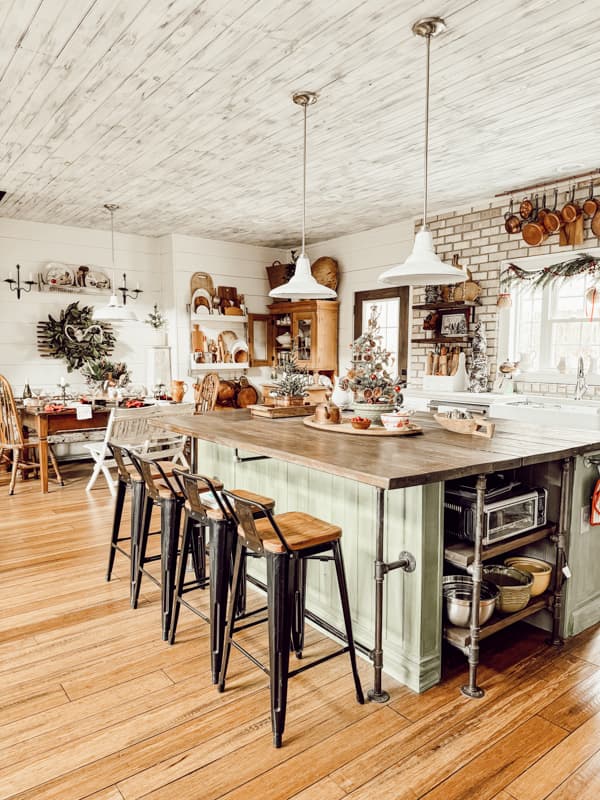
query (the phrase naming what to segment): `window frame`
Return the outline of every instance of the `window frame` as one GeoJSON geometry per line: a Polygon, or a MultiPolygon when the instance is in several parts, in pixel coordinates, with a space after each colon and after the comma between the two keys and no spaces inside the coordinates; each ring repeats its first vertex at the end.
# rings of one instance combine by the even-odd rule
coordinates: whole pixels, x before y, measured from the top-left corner
{"type": "Polygon", "coordinates": [[[398,374],[402,381],[407,381],[410,320],[410,287],[392,287],[386,288],[354,292],[354,341],[363,333],[362,325],[363,311],[364,304],[373,301],[399,298],[398,352],[398,374]]]}

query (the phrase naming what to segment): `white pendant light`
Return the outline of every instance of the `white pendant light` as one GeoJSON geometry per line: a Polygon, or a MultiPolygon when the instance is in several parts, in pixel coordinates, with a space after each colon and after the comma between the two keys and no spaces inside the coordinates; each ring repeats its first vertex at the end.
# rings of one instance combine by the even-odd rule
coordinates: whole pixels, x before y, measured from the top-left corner
{"type": "Polygon", "coordinates": [[[317,99],[316,93],[310,92],[298,92],[293,95],[293,101],[304,108],[303,166],[303,205],[302,228],[302,246],[301,253],[296,261],[294,275],[288,282],[271,290],[269,296],[278,299],[289,299],[294,301],[304,299],[333,299],[337,296],[335,291],[317,282],[312,275],[310,261],[305,252],[306,187],[306,153],[307,131],[307,107],[315,103],[317,99]]]}
{"type": "Polygon", "coordinates": [[[438,17],[430,17],[417,21],[411,29],[415,35],[426,38],[426,89],[425,122],[424,173],[424,204],[422,229],[416,234],[412,252],[404,263],[396,265],[381,274],[378,279],[381,283],[391,286],[423,286],[429,284],[453,284],[465,281],[467,276],[464,271],[442,261],[434,251],[432,234],[427,227],[428,173],[429,117],[429,94],[430,48],[431,39],[447,29],[444,20],[438,17]]]}
{"type": "MultiPolygon", "coordinates": [[[[113,323],[133,321],[138,321],[137,316],[133,310],[122,303],[119,299],[117,295],[113,293],[110,297],[109,301],[107,305],[93,310],[92,318],[97,321],[113,322],[113,323]]],[[[115,277],[115,258],[114,235],[114,213],[120,206],[113,204],[105,204],[104,208],[110,212],[111,218],[111,236],[112,258],[112,290],[114,293],[116,284],[115,277]]]]}

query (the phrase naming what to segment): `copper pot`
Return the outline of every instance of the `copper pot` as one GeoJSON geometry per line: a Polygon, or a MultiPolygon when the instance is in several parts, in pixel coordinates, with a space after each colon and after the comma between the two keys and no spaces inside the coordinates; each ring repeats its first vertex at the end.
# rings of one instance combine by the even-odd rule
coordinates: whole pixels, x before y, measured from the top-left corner
{"type": "Polygon", "coordinates": [[[546,206],[546,195],[544,192],[542,200],[542,206],[537,212],[536,219],[543,227],[545,217],[550,211],[546,206]]]}
{"type": "Polygon", "coordinates": [[[561,215],[557,210],[558,190],[554,189],[554,205],[552,210],[547,211],[543,220],[544,227],[549,234],[555,234],[559,232],[564,223],[561,215]]]}
{"type": "Polygon", "coordinates": [[[594,190],[593,179],[590,183],[590,186],[588,198],[584,201],[583,206],[583,211],[585,215],[589,217],[593,217],[600,208],[600,201],[593,196],[594,190]]]}
{"type": "Polygon", "coordinates": [[[534,205],[533,201],[529,198],[525,198],[521,203],[519,209],[519,213],[522,219],[526,220],[530,218],[533,214],[534,209],[534,205]]]}
{"type": "Polygon", "coordinates": [[[522,239],[530,246],[539,246],[545,241],[548,236],[548,233],[543,224],[538,219],[538,198],[536,194],[536,204],[534,209],[533,218],[522,226],[522,239]]]}
{"type": "Polygon", "coordinates": [[[566,202],[561,211],[561,215],[564,222],[569,223],[574,222],[581,213],[581,209],[575,201],[575,186],[572,186],[570,199],[566,202]]]}
{"type": "Polygon", "coordinates": [[[514,213],[513,209],[514,205],[513,200],[511,197],[508,213],[507,211],[504,216],[505,222],[504,226],[507,233],[512,234],[518,233],[521,229],[521,221],[519,217],[514,213]]]}

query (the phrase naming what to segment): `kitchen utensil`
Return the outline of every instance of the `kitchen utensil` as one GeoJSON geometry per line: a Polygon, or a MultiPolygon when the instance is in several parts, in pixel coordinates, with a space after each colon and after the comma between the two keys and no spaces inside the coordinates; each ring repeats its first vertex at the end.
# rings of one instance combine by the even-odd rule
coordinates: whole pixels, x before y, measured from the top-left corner
{"type": "Polygon", "coordinates": [[[592,232],[596,237],[600,237],[600,209],[594,215],[592,219],[591,228],[592,232]]]}
{"type": "MultiPolygon", "coordinates": [[[[471,619],[472,597],[472,578],[468,576],[443,576],[443,592],[446,614],[450,623],[458,627],[469,627],[471,619]]],[[[490,582],[482,580],[480,592],[479,624],[483,625],[490,619],[494,611],[499,593],[498,588],[490,582]]]]}
{"type": "Polygon", "coordinates": [[[388,430],[392,430],[410,426],[410,418],[415,412],[411,409],[404,409],[404,410],[392,413],[385,413],[381,415],[381,421],[384,427],[388,430]]]}
{"type": "Polygon", "coordinates": [[[505,559],[505,565],[531,574],[533,578],[533,582],[531,590],[531,597],[539,596],[547,590],[550,582],[552,571],[552,566],[549,562],[536,558],[524,556],[514,556],[505,559]]]}
{"type": "Polygon", "coordinates": [[[236,389],[234,382],[221,380],[219,383],[217,398],[218,405],[231,405],[235,397],[236,389]]]}
{"type": "Polygon", "coordinates": [[[509,210],[505,213],[504,217],[505,221],[505,229],[507,233],[512,234],[518,233],[521,229],[521,221],[519,217],[514,213],[514,202],[512,197],[509,204],[509,210]]]}
{"type": "Polygon", "coordinates": [[[531,597],[531,590],[533,583],[533,578],[531,574],[512,567],[494,564],[483,566],[483,577],[496,585],[500,592],[496,604],[497,610],[503,613],[512,613],[522,610],[528,603],[531,597]]]}
{"type": "Polygon", "coordinates": [[[519,209],[519,214],[523,220],[528,220],[533,214],[534,209],[534,205],[533,201],[529,198],[525,198],[521,203],[519,209]]]}
{"type": "Polygon", "coordinates": [[[232,357],[234,363],[243,363],[248,362],[248,346],[246,342],[238,338],[233,344],[230,350],[232,357]]]}
{"type": "Polygon", "coordinates": [[[558,190],[554,189],[554,200],[553,209],[546,212],[543,222],[545,228],[549,234],[555,234],[559,232],[564,224],[561,214],[557,210],[558,190]]]}
{"type": "Polygon", "coordinates": [[[583,244],[584,240],[584,217],[581,212],[574,222],[570,223],[569,238],[569,244],[572,246],[577,246],[583,244]]]}
{"type": "Polygon", "coordinates": [[[351,424],[354,429],[362,430],[366,430],[370,427],[371,423],[370,419],[356,417],[351,420],[351,424]]]}
{"type": "Polygon", "coordinates": [[[563,220],[568,223],[570,222],[574,222],[581,213],[581,209],[575,201],[575,186],[572,186],[570,199],[566,202],[561,211],[561,215],[563,220]]]}
{"type": "Polygon", "coordinates": [[[186,392],[187,392],[188,388],[187,384],[181,380],[171,380],[171,396],[175,403],[181,403],[186,392]]]}
{"type": "Polygon", "coordinates": [[[588,198],[584,202],[582,207],[585,215],[589,217],[593,217],[600,208],[600,201],[593,196],[594,190],[594,185],[593,180],[590,182],[590,186],[588,198]]]}
{"type": "Polygon", "coordinates": [[[549,213],[550,209],[547,208],[546,203],[546,195],[544,192],[542,199],[542,207],[537,211],[536,219],[543,227],[544,223],[545,216],[549,213]]]}
{"type": "Polygon", "coordinates": [[[433,415],[436,422],[446,429],[454,433],[473,435],[491,439],[495,431],[495,423],[486,420],[480,415],[475,415],[469,419],[456,419],[448,416],[442,413],[438,413],[433,415]]]}
{"type": "Polygon", "coordinates": [[[532,218],[523,225],[521,231],[523,240],[530,246],[538,246],[542,244],[548,236],[548,233],[543,225],[538,219],[538,214],[539,210],[538,205],[538,195],[536,195],[536,202],[532,218]]]}
{"type": "Polygon", "coordinates": [[[236,388],[235,405],[240,408],[246,408],[251,405],[257,404],[258,400],[258,393],[254,386],[251,385],[247,378],[243,376],[236,383],[236,388]]]}

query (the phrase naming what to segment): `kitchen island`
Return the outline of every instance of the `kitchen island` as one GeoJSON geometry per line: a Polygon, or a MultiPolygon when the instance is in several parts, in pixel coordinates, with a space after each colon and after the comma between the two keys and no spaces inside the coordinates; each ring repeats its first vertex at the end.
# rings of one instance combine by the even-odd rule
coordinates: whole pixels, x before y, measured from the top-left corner
{"type": "MultiPolygon", "coordinates": [[[[381,677],[385,654],[385,671],[418,692],[439,682],[441,671],[442,615],[441,580],[444,551],[443,524],[443,482],[463,476],[483,476],[506,469],[541,470],[550,488],[549,516],[558,524],[557,536],[563,549],[569,526],[573,459],[600,449],[600,436],[582,431],[551,430],[501,420],[493,439],[459,435],[440,428],[428,414],[416,418],[425,431],[423,435],[385,438],[353,436],[306,428],[301,418],[272,420],[251,417],[249,411],[241,410],[223,414],[219,412],[188,418],[164,415],[159,424],[174,432],[188,434],[195,442],[195,462],[198,472],[217,476],[226,484],[273,496],[278,513],[296,510],[310,513],[342,526],[355,637],[368,650],[374,664],[372,699],[386,700],[381,677]]],[[[317,564],[308,577],[308,608],[331,626],[340,627],[338,603],[328,565],[317,564]]],[[[471,684],[475,682],[476,664],[471,666],[471,684]]]]}

